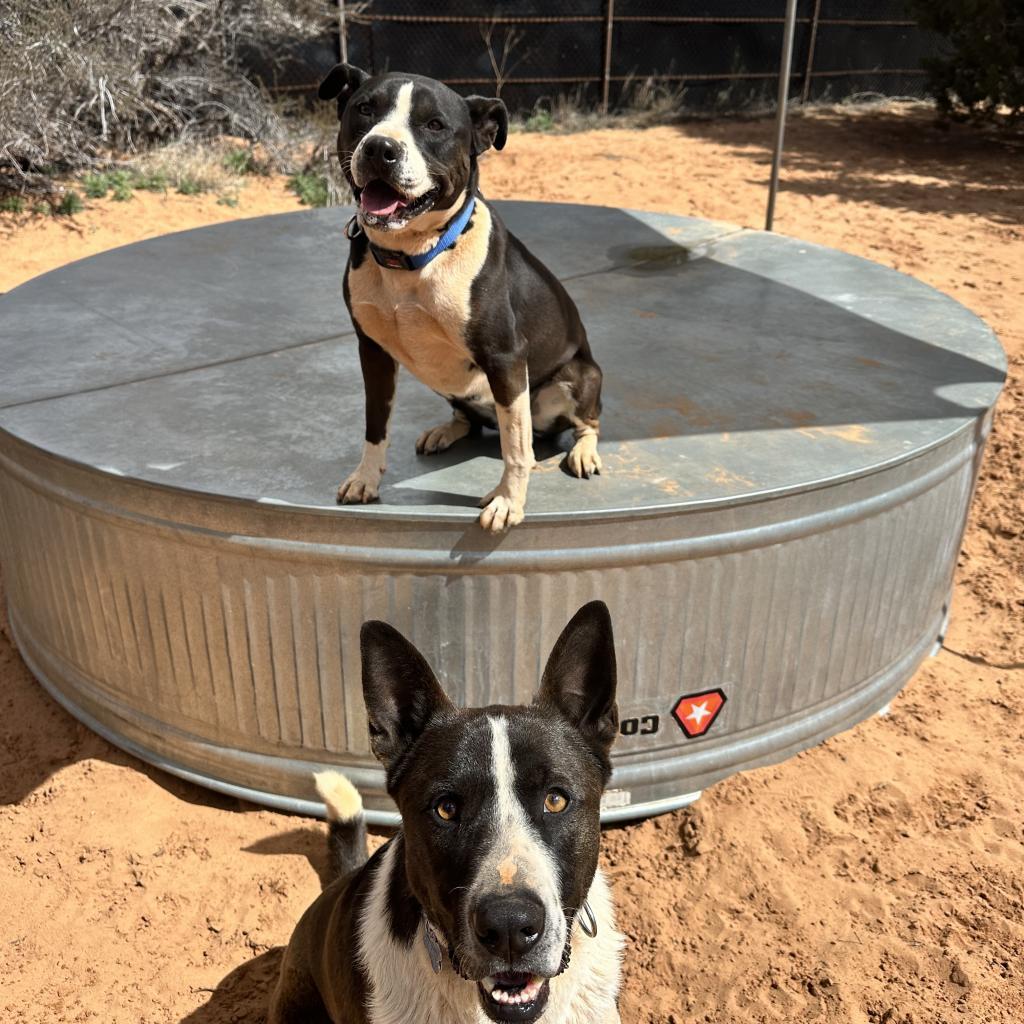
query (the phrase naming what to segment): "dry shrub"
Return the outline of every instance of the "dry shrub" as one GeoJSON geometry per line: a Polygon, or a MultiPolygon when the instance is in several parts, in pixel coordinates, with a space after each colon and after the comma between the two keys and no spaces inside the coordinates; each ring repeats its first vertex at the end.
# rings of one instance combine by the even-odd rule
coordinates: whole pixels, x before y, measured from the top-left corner
{"type": "Polygon", "coordinates": [[[582,89],[565,91],[538,103],[529,115],[515,120],[514,127],[527,131],[549,131],[564,133],[591,130],[608,127],[629,128],[642,128],[680,120],[684,110],[685,84],[661,76],[630,77],[620,88],[612,111],[605,113],[596,108],[582,89]]]}
{"type": "Polygon", "coordinates": [[[242,183],[242,176],[231,168],[227,161],[227,155],[234,151],[227,140],[205,141],[177,141],[155,148],[131,161],[130,167],[144,181],[158,183],[169,189],[190,192],[219,192],[237,191],[242,183]]]}
{"type": "Polygon", "coordinates": [[[287,143],[281,115],[247,68],[256,61],[272,66],[282,61],[296,44],[322,34],[335,8],[324,0],[13,0],[0,0],[0,191],[48,192],[55,176],[96,166],[114,154],[135,153],[166,141],[227,134],[260,141],[271,148],[287,143]]]}

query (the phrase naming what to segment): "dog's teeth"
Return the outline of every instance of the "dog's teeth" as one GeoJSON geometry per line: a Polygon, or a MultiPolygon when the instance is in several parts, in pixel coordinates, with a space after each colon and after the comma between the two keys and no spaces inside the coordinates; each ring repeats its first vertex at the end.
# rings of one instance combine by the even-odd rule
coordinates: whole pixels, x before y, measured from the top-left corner
{"type": "Polygon", "coordinates": [[[481,984],[487,993],[493,993],[496,983],[493,978],[487,977],[482,980],[481,984]]]}

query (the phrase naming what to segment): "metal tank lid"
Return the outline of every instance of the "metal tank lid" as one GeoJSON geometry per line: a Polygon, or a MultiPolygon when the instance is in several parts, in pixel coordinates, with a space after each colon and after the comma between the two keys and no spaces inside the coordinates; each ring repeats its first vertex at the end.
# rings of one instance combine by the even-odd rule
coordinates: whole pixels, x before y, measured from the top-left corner
{"type": "MultiPolygon", "coordinates": [[[[511,230],[560,277],[578,305],[605,378],[601,444],[605,474],[580,482],[559,470],[562,453],[556,441],[539,440],[526,518],[564,519],[734,504],[854,478],[915,456],[976,425],[994,404],[1005,376],[1006,359],[992,331],[963,305],[912,278],[858,257],[793,239],[704,220],[582,205],[495,202],[511,230]]],[[[403,371],[393,417],[389,465],[378,504],[340,508],[333,503],[336,485],[358,463],[362,434],[362,388],[355,339],[340,293],[348,209],[338,208],[242,220],[161,237],[102,253],[33,279],[0,299],[0,430],[66,460],[154,485],[341,516],[472,520],[478,498],[494,486],[502,471],[497,433],[461,442],[440,456],[416,456],[414,442],[424,428],[447,419],[448,404],[403,371]]]]}

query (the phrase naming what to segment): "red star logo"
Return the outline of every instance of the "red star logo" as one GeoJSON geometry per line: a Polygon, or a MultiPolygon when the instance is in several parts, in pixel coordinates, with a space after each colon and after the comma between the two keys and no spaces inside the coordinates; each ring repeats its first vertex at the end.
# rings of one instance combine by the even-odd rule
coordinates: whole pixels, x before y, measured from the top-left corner
{"type": "Polygon", "coordinates": [[[720,688],[709,691],[687,695],[679,698],[672,710],[673,716],[687,738],[693,738],[704,735],[716,720],[727,699],[726,695],[720,688]]]}

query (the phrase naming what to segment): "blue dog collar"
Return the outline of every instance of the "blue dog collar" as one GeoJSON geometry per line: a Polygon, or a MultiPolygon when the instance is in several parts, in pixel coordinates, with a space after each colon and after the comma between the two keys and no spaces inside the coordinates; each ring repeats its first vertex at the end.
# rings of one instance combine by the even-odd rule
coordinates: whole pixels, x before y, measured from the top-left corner
{"type": "MultiPolygon", "coordinates": [[[[383,249],[368,241],[369,248],[377,263],[381,266],[389,269],[420,270],[429,264],[441,253],[454,245],[469,223],[475,208],[476,198],[471,195],[461,210],[449,224],[438,242],[426,253],[411,255],[395,250],[383,249]]],[[[355,232],[346,230],[347,237],[352,238],[362,229],[357,228],[355,232]]],[[[356,220],[354,216],[350,225],[356,220]]]]}

